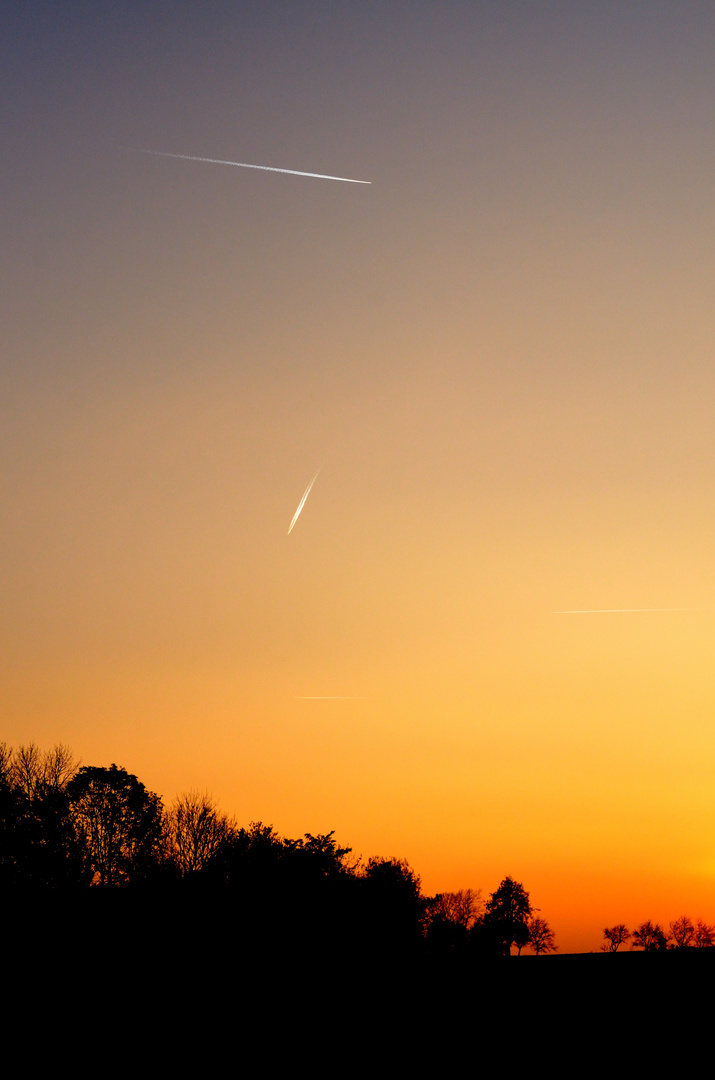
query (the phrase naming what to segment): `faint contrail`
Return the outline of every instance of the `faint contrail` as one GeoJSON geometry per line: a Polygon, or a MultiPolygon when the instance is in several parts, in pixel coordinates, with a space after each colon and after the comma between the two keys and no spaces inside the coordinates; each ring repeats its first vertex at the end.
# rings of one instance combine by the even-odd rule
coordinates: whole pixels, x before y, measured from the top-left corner
{"type": "Polygon", "coordinates": [[[225,165],[244,168],[281,173],[299,176],[370,185],[372,181],[367,181],[301,171],[296,170],[222,160],[176,153],[172,153],[140,148],[130,148],[136,152],[178,159],[225,165]]]}
{"type": "Polygon", "coordinates": [[[698,609],[668,608],[655,608],[653,609],[586,609],[563,611],[555,611],[551,614],[579,614],[602,613],[624,613],[647,612],[670,612],[693,611],[698,609]]]}
{"type": "Polygon", "coordinates": [[[302,497],[288,530],[288,535],[290,534],[300,514],[320,470],[319,468],[311,480],[302,497]]]}
{"type": "Polygon", "coordinates": [[[295,700],[359,700],[358,698],[351,696],[297,696],[295,700]]]}

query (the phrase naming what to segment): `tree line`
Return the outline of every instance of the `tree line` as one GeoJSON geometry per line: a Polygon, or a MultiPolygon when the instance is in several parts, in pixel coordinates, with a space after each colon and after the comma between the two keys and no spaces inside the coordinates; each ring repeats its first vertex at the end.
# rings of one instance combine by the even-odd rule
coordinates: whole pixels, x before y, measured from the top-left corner
{"type": "Polygon", "coordinates": [[[603,930],[604,942],[601,946],[602,952],[617,952],[620,946],[630,942],[632,948],[640,948],[646,951],[651,951],[672,948],[709,948],[715,946],[715,926],[707,924],[700,918],[694,923],[689,916],[684,915],[669,923],[667,930],[650,920],[641,924],[631,932],[623,923],[603,930]]]}
{"type": "MultiPolygon", "coordinates": [[[[222,894],[237,898],[255,925],[285,933],[290,925],[343,936],[351,922],[353,935],[389,939],[406,947],[420,947],[435,956],[456,956],[473,952],[495,956],[520,955],[524,947],[539,955],[558,951],[553,930],[534,908],[523,885],[507,875],[485,902],[479,890],[467,889],[424,897],[419,877],[404,859],[373,857],[364,862],[336,842],[333,832],[296,838],[281,837],[271,826],[256,821],[243,828],[221,810],[210,795],[196,791],[180,794],[166,810],[159,796],[147,790],[136,776],[117,766],[82,766],[62,743],[45,752],[32,743],[13,749],[0,742],[0,887],[5,895],[30,891],[52,893],[82,890],[159,889],[164,893],[222,894]]],[[[604,928],[602,952],[617,952],[622,945],[649,951],[668,948],[706,948],[715,946],[715,927],[683,915],[665,927],[648,920],[631,931],[623,924],[604,928]]]]}
{"type": "Polygon", "coordinates": [[[553,932],[546,920],[537,915],[523,886],[507,876],[485,902],[474,888],[424,897],[419,876],[403,858],[375,856],[363,861],[336,841],[333,832],[296,838],[281,837],[270,825],[255,821],[244,827],[221,811],[212,796],[196,791],[180,794],[168,808],[136,776],[117,766],[82,766],[64,744],[43,752],[33,743],[13,749],[0,745],[0,887],[6,895],[32,892],[53,895],[83,892],[160,893],[165,901],[173,896],[227,898],[257,933],[374,942],[406,949],[419,949],[438,957],[473,952],[500,957],[529,947],[536,955],[557,951],[553,932]]]}

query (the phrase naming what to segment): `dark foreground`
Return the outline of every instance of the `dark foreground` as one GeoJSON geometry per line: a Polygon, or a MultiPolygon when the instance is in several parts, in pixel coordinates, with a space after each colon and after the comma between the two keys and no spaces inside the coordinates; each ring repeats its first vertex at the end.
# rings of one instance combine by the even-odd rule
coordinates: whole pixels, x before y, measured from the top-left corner
{"type": "Polygon", "coordinates": [[[31,1048],[34,1061],[56,1054],[107,1066],[117,1057],[127,1066],[140,1059],[152,1070],[207,1068],[259,1076],[303,1061],[323,1075],[343,1072],[348,1059],[402,1074],[416,1065],[433,1070],[468,1052],[474,1067],[495,1051],[511,1061],[549,1058],[577,1050],[598,1059],[610,1052],[640,1061],[653,1060],[686,1019],[691,1045],[697,1006],[709,1003],[715,968],[715,949],[506,957],[429,956],[417,943],[372,939],[364,927],[333,927],[327,936],[306,916],[302,933],[286,911],[284,923],[267,924],[257,912],[191,898],[163,907],[158,897],[87,897],[86,893],[61,902],[27,897],[5,902],[3,982],[11,1000],[5,1016],[7,1033],[22,1029],[38,1032],[31,1048]]]}

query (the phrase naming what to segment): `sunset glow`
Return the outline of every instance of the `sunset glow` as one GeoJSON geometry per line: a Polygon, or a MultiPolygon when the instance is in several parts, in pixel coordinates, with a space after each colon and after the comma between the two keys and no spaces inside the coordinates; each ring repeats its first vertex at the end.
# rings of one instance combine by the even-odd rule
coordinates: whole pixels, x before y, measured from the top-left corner
{"type": "Polygon", "coordinates": [[[131,5],[106,20],[79,6],[30,1],[0,15],[5,84],[2,418],[2,731],[6,743],[68,744],[85,765],[122,765],[169,804],[178,792],[206,789],[238,822],[265,821],[287,837],[331,831],[357,855],[407,858],[428,894],[471,887],[486,895],[512,874],[553,927],[561,951],[598,950],[605,925],[692,916],[715,923],[715,573],[713,555],[715,205],[712,198],[715,7],[692,1],[606,4],[599,0],[445,3],[131,5]],[[305,164],[328,173],[372,178],[343,185],[290,181],[269,167],[194,169],[170,154],[117,153],[116,145],[194,148],[218,158],[305,164]]]}

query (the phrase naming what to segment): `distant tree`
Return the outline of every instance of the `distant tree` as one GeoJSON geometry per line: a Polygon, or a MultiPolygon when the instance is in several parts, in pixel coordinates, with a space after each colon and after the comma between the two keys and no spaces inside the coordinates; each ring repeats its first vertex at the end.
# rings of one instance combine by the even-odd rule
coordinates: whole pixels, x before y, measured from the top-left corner
{"type": "Polygon", "coordinates": [[[206,793],[192,791],[178,796],[166,815],[164,825],[169,857],[183,875],[200,872],[228,841],[235,827],[226,815],[218,812],[215,800],[206,793]]]}
{"type": "Polygon", "coordinates": [[[558,947],[555,943],[554,933],[545,920],[538,917],[534,917],[528,921],[528,939],[527,943],[534,951],[538,955],[541,953],[552,953],[558,951],[558,947]]]}
{"type": "Polygon", "coordinates": [[[693,944],[696,932],[696,928],[692,921],[688,916],[684,915],[669,924],[670,936],[672,938],[675,948],[686,948],[693,944]]]}
{"type": "Polygon", "coordinates": [[[637,947],[642,948],[646,951],[650,951],[667,948],[668,939],[661,926],[649,920],[641,925],[632,933],[632,947],[637,947]]]}
{"type": "Polygon", "coordinates": [[[138,778],[113,764],[109,767],[82,767],[67,786],[70,814],[76,834],[83,846],[90,883],[110,886],[144,877],[158,862],[162,835],[162,805],[158,796],[147,791],[138,778]]]}
{"type": "Polygon", "coordinates": [[[507,876],[487,902],[485,912],[481,922],[488,932],[493,935],[504,955],[510,955],[512,945],[516,946],[519,954],[530,938],[528,922],[533,912],[528,893],[520,883],[507,876]]]}
{"type": "Polygon", "coordinates": [[[698,919],[696,924],[693,944],[698,948],[714,947],[715,943],[715,926],[709,925],[698,919]]]}
{"type": "Polygon", "coordinates": [[[616,952],[620,945],[624,944],[630,939],[631,935],[629,931],[624,924],[619,924],[613,927],[604,929],[603,931],[605,942],[601,947],[601,951],[608,952],[616,952]]]}

